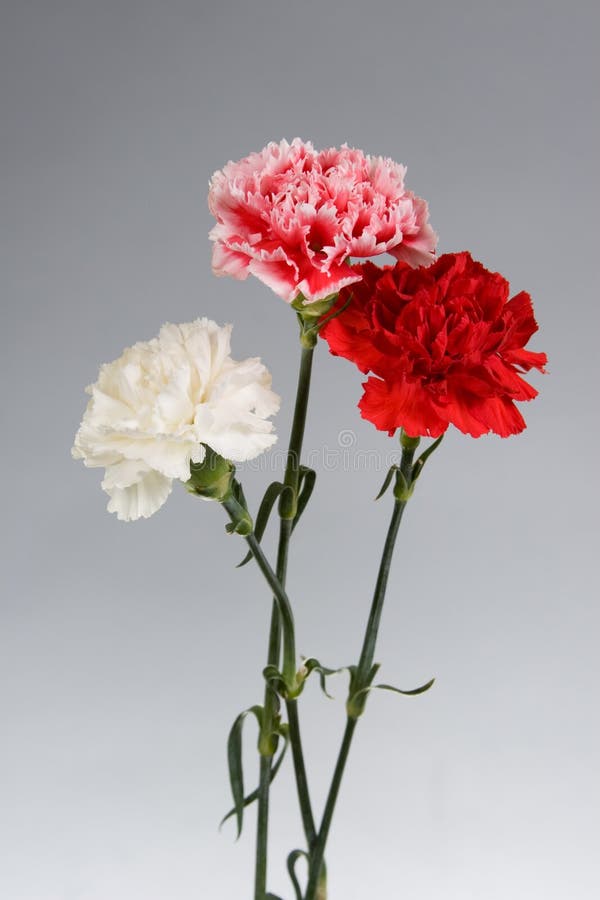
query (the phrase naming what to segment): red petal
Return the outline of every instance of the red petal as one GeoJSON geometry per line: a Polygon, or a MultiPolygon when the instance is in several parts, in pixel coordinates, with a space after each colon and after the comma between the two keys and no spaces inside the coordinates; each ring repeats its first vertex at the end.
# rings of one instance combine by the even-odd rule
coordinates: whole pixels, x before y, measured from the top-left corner
{"type": "Polygon", "coordinates": [[[437,437],[447,429],[449,423],[440,417],[430,397],[418,383],[397,382],[391,385],[379,378],[371,377],[363,385],[364,393],[359,404],[362,416],[373,423],[378,429],[393,434],[396,429],[402,427],[411,435],[437,437]]]}

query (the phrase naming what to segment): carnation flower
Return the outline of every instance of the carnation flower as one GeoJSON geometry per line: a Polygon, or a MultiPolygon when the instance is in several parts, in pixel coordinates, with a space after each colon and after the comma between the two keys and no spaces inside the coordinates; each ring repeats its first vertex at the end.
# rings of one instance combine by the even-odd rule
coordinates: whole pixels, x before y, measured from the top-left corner
{"type": "Polygon", "coordinates": [[[217,223],[209,234],[213,243],[213,270],[218,275],[228,274],[242,280],[252,273],[290,304],[301,295],[307,303],[318,301],[359,280],[361,275],[349,264],[349,256],[363,258],[389,252],[413,265],[428,264],[433,260],[437,239],[428,221],[427,203],[404,188],[405,167],[385,158],[365,156],[362,151],[344,147],[316,152],[312,145],[297,138],[292,142],[270,143],[266,148],[216,172],[211,181],[208,202],[217,223]]]}
{"type": "Polygon", "coordinates": [[[380,268],[368,262],[360,266],[363,281],[340,294],[337,308],[343,311],[323,327],[321,334],[328,341],[331,352],[353,361],[363,373],[373,373],[364,384],[365,391],[359,405],[363,417],[391,434],[401,426],[410,436],[440,436],[451,423],[474,438],[491,431],[504,437],[522,431],[526,425],[514,401],[531,400],[538,392],[520,376],[532,368],[543,371],[547,355],[523,349],[537,329],[530,296],[523,291],[509,300],[509,283],[502,275],[488,271],[467,252],[443,255],[429,268],[412,269],[404,263],[380,268]]]}
{"type": "Polygon", "coordinates": [[[174,479],[186,483],[190,477],[190,464],[203,462],[206,453],[205,444],[230,461],[251,460],[277,441],[269,417],[278,411],[280,399],[271,389],[271,375],[258,358],[238,362],[229,357],[231,326],[221,327],[206,317],[183,325],[164,324],[158,337],[126,349],[120,358],[101,367],[98,381],[86,389],[91,396],[71,452],[87,466],[106,468],[102,488],[111,496],[107,509],[126,521],[153,515],[167,499],[174,479]]]}

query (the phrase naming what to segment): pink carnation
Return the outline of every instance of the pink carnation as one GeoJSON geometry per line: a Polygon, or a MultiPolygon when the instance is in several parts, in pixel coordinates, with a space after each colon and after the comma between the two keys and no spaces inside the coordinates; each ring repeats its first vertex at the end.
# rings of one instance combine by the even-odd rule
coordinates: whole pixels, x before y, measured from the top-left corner
{"type": "Polygon", "coordinates": [[[266,148],[216,172],[211,181],[208,202],[217,223],[209,234],[213,243],[213,269],[216,275],[228,274],[240,279],[254,274],[286,301],[291,302],[301,294],[308,303],[318,301],[361,279],[361,274],[349,264],[349,257],[368,257],[388,252],[414,266],[433,262],[437,238],[428,221],[427,203],[404,188],[405,167],[385,158],[365,156],[363,152],[346,146],[316,152],[311,144],[296,138],[293,142],[270,143],[266,148]]]}

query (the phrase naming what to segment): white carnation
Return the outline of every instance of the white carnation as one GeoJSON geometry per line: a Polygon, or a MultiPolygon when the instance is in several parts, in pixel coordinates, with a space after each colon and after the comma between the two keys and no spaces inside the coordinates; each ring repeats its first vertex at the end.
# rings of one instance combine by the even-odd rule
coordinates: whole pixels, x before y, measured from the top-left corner
{"type": "Polygon", "coordinates": [[[185,482],[190,478],[190,463],[203,462],[205,443],[223,457],[235,461],[250,460],[274,444],[273,424],[266,420],[279,410],[280,398],[271,389],[271,375],[257,357],[238,362],[230,358],[231,325],[221,327],[206,317],[183,325],[164,324],[158,337],[126,349],[120,358],[101,367],[98,381],[85,390],[91,395],[71,453],[87,466],[106,468],[102,486],[109,496],[108,510],[127,521],[150,516],[162,506],[170,493],[173,479],[185,482]]]}

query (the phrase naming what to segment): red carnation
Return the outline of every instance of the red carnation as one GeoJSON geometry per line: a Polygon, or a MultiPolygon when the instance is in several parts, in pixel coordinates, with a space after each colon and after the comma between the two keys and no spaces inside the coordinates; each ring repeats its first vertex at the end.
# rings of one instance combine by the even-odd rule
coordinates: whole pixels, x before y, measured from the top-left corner
{"type": "Polygon", "coordinates": [[[359,405],[363,417],[392,435],[399,426],[412,436],[440,436],[451,423],[474,438],[491,431],[505,437],[522,431],[526,424],[514,401],[531,400],[538,392],[520,376],[532,368],[543,371],[547,355],[523,349],[537,327],[529,294],[521,292],[509,300],[509,283],[502,275],[488,271],[467,252],[442,255],[432,266],[415,269],[403,262],[381,268],[369,262],[357,267],[363,280],[341,291],[335,308],[343,311],[324,326],[321,333],[333,353],[353,361],[363,373],[373,373],[364,384],[365,391],[359,405]]]}

